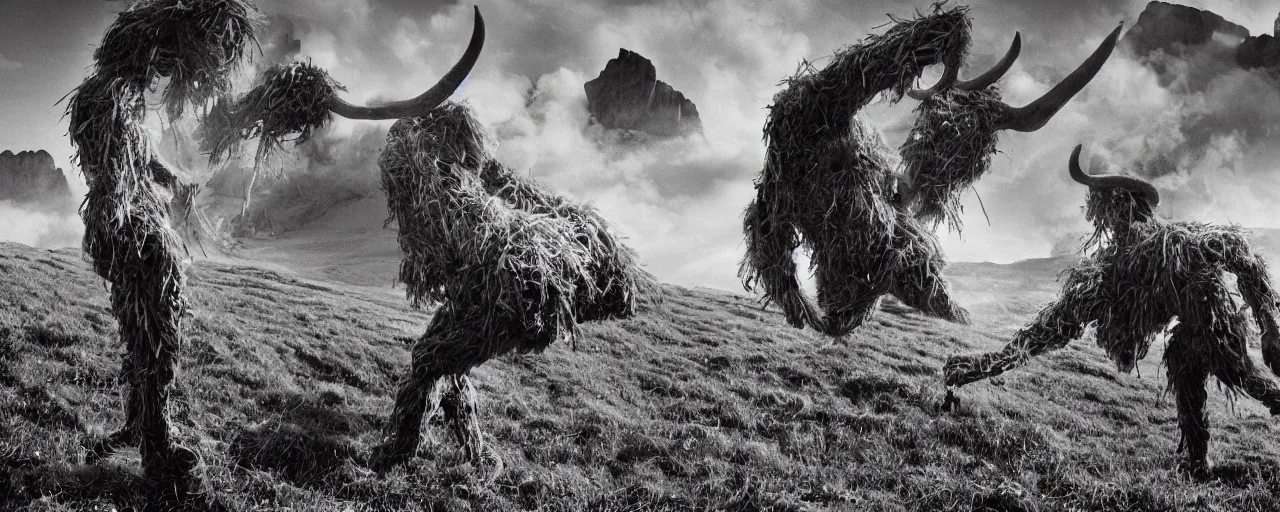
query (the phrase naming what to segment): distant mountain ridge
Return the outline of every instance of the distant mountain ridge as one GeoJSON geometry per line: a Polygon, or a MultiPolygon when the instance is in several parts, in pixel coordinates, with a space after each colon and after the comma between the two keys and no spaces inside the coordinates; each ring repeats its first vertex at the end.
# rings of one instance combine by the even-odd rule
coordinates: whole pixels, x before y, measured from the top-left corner
{"type": "Polygon", "coordinates": [[[20,206],[32,207],[43,210],[60,210],[75,204],[67,179],[62,169],[56,167],[55,161],[47,151],[22,151],[16,154],[9,150],[0,152],[0,200],[9,200],[20,206]]]}
{"type": "Polygon", "coordinates": [[[1251,36],[1245,27],[1229,21],[1213,12],[1180,5],[1157,1],[1148,3],[1135,24],[1123,37],[1122,43],[1126,45],[1139,57],[1145,57],[1157,50],[1163,50],[1169,53],[1180,53],[1188,47],[1204,44],[1212,40],[1215,34],[1220,34],[1233,39],[1243,40],[1251,36]]]}
{"type": "Polygon", "coordinates": [[[1236,64],[1245,69],[1266,68],[1280,71],[1280,40],[1273,34],[1252,35],[1245,27],[1230,21],[1211,11],[1187,6],[1157,1],[1147,4],[1134,26],[1123,37],[1122,42],[1136,57],[1147,58],[1157,51],[1179,56],[1200,47],[1213,43],[1233,52],[1236,64]]]}

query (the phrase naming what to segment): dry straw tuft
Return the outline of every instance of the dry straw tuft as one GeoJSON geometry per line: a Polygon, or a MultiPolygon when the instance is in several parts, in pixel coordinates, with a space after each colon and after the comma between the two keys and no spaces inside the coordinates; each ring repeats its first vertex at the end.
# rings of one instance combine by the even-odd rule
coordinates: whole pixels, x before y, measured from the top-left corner
{"type": "Polygon", "coordinates": [[[906,206],[914,211],[916,218],[925,224],[935,226],[945,220],[951,230],[961,231],[959,194],[981,178],[987,171],[998,140],[997,123],[1007,107],[1002,103],[999,88],[992,86],[981,90],[965,91],[951,88],[932,95],[917,107],[918,116],[915,125],[900,149],[905,166],[905,174],[915,190],[914,203],[906,206]]]}
{"type": "Polygon", "coordinates": [[[204,121],[198,133],[201,140],[201,149],[209,153],[211,163],[216,164],[237,152],[241,140],[259,138],[259,143],[255,161],[259,166],[269,154],[279,150],[284,142],[302,143],[310,138],[314,130],[321,128],[333,118],[330,109],[338,91],[345,89],[332,79],[326,71],[307,62],[296,62],[287,64],[277,64],[263,72],[256,86],[236,101],[225,97],[220,98],[204,121]]]}

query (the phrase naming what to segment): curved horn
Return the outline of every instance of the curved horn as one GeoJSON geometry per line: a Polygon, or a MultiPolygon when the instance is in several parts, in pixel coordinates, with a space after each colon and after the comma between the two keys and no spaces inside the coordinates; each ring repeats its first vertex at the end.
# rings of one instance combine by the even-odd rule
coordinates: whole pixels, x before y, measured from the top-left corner
{"type": "Polygon", "coordinates": [[[1076,94],[1094,77],[1108,58],[1113,50],[1123,25],[1123,23],[1113,31],[1084,63],[1049,91],[1038,99],[1023,107],[1010,109],[1004,121],[999,125],[997,129],[1009,129],[1025,132],[1032,132],[1042,127],[1076,94]]]}
{"type": "Polygon", "coordinates": [[[464,54],[456,64],[434,85],[424,93],[412,99],[394,102],[372,107],[353,105],[339,98],[334,98],[334,104],[329,108],[332,112],[346,118],[371,120],[396,119],[422,116],[449,98],[471,71],[481,52],[485,37],[485,24],[479,10],[476,6],[474,13],[475,19],[472,37],[464,54]]]}
{"type": "Polygon", "coordinates": [[[956,80],[958,76],[958,68],[953,66],[944,64],[945,67],[943,75],[934,86],[926,90],[912,89],[907,92],[908,96],[914,99],[922,101],[943,90],[951,86],[956,80]]]}
{"type": "Polygon", "coordinates": [[[1123,188],[1141,194],[1152,208],[1158,205],[1160,199],[1158,190],[1150,183],[1134,177],[1119,175],[1089,175],[1081,168],[1079,160],[1083,145],[1077,145],[1071,155],[1069,165],[1070,176],[1077,182],[1093,188],[1123,188]]]}
{"type": "Polygon", "coordinates": [[[955,87],[961,90],[978,90],[983,89],[993,84],[1007,73],[1020,54],[1021,46],[1020,32],[1015,32],[1015,36],[1009,49],[1001,60],[989,70],[981,75],[971,80],[956,82],[955,87]]]}

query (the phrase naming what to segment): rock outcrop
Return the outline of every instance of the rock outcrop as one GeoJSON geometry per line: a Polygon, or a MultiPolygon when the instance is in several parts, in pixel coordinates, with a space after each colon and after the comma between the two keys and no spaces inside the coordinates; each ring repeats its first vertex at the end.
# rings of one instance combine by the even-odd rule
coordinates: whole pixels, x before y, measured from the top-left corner
{"type": "Polygon", "coordinates": [[[1265,34],[1257,37],[1249,37],[1237,48],[1236,61],[1243,69],[1266,68],[1280,68],[1280,40],[1273,36],[1265,34]]]}
{"type": "Polygon", "coordinates": [[[1137,57],[1145,57],[1158,50],[1171,54],[1181,54],[1191,47],[1202,45],[1214,40],[1216,34],[1222,42],[1233,46],[1250,35],[1247,29],[1212,12],[1165,2],[1155,1],[1148,3],[1135,24],[1123,37],[1121,44],[1127,46],[1137,57]]]}
{"type": "Polygon", "coordinates": [[[25,151],[15,154],[11,151],[6,150],[0,154],[0,201],[4,200],[11,201],[17,205],[46,210],[61,210],[74,206],[74,199],[62,169],[56,167],[55,161],[49,153],[43,150],[35,151],[25,151]]]}
{"type": "MultiPolygon", "coordinates": [[[[1222,52],[1227,60],[1234,54],[1235,64],[1244,69],[1261,68],[1280,75],[1280,34],[1264,34],[1252,37],[1246,28],[1225,19],[1213,12],[1165,2],[1153,1],[1147,5],[1135,24],[1123,37],[1122,42],[1137,58],[1145,59],[1160,50],[1167,55],[1178,57],[1189,55],[1193,52],[1222,52]]],[[[1165,61],[1147,62],[1163,73],[1165,61]]],[[[1280,30],[1280,18],[1276,19],[1276,27],[1280,30]]]]}
{"type": "Polygon", "coordinates": [[[606,128],[637,131],[660,137],[670,137],[702,132],[702,126],[696,106],[680,92],[656,78],[656,70],[652,62],[637,53],[621,48],[618,57],[609,61],[599,76],[585,84],[589,110],[594,121],[606,128]]]}

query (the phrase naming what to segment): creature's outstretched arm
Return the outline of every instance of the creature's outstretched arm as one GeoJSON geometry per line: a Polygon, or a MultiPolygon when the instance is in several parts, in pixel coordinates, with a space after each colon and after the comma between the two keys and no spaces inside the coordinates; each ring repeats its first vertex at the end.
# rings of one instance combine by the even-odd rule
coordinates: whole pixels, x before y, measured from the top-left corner
{"type": "Polygon", "coordinates": [[[1011,342],[1000,351],[973,356],[954,356],[949,358],[944,368],[945,381],[948,386],[960,386],[998,375],[1018,366],[1045,352],[1064,347],[1071,341],[1081,337],[1087,324],[1097,317],[1098,300],[1082,286],[1075,286],[1069,280],[1060,299],[1042,309],[1032,324],[1018,331],[1011,342]]]}
{"type": "Polygon", "coordinates": [[[766,298],[779,304],[786,316],[788,323],[794,327],[803,328],[806,324],[815,329],[824,330],[824,323],[816,306],[800,287],[797,277],[796,268],[792,253],[800,244],[799,236],[794,226],[776,216],[769,218],[766,213],[761,211],[761,197],[749,203],[744,216],[744,227],[746,254],[740,266],[739,275],[748,291],[754,290],[757,284],[763,285],[766,298]]]}
{"type": "Polygon", "coordinates": [[[1252,310],[1258,326],[1262,333],[1262,348],[1264,361],[1275,373],[1280,374],[1280,326],[1277,321],[1280,316],[1280,296],[1271,280],[1267,265],[1264,259],[1249,249],[1229,263],[1228,270],[1237,275],[1237,285],[1244,299],[1252,310]]]}

